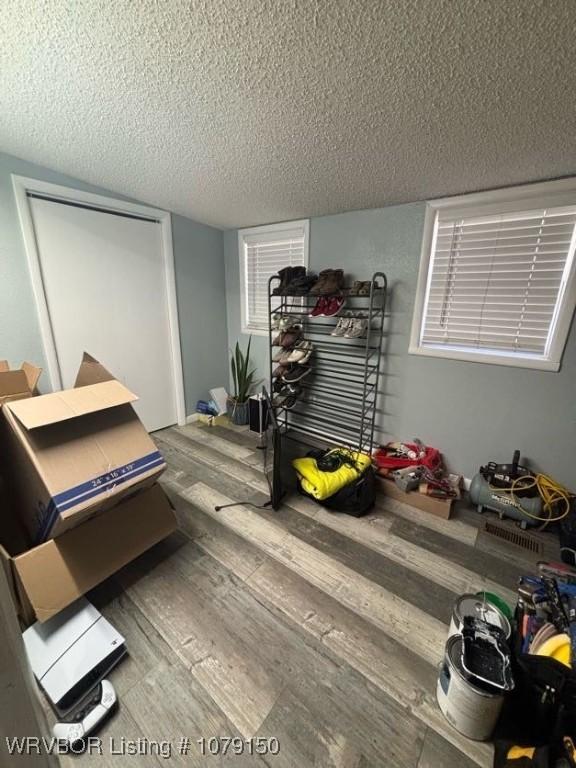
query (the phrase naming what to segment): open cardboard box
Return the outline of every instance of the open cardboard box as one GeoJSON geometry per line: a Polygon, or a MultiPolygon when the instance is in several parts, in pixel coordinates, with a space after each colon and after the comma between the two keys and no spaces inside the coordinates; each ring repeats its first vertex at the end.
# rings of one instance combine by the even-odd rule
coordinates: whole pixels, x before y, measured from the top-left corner
{"type": "Polygon", "coordinates": [[[43,369],[26,362],[22,363],[21,368],[12,370],[6,360],[0,360],[0,406],[8,402],[32,397],[36,392],[37,385],[43,369]]]}
{"type": "Polygon", "coordinates": [[[19,526],[19,519],[3,498],[0,505],[2,522],[0,550],[0,561],[8,577],[16,607],[23,624],[27,626],[37,619],[42,622],[53,616],[177,528],[176,518],[169,501],[159,485],[155,484],[150,488],[140,489],[111,509],[64,533],[57,538],[31,548],[26,548],[24,531],[19,526]]]}
{"type": "Polygon", "coordinates": [[[37,544],[58,536],[93,517],[117,505],[122,498],[133,493],[137,487],[151,486],[165,468],[165,461],[130,404],[139,398],[115,379],[95,358],[85,354],[73,389],[5,403],[0,413],[2,461],[11,490],[30,540],[37,544]]]}
{"type": "Polygon", "coordinates": [[[378,475],[380,483],[380,490],[386,495],[396,500],[412,506],[434,515],[448,520],[451,516],[452,506],[456,498],[442,499],[431,497],[421,493],[417,490],[405,492],[400,489],[392,479],[378,475]]]}

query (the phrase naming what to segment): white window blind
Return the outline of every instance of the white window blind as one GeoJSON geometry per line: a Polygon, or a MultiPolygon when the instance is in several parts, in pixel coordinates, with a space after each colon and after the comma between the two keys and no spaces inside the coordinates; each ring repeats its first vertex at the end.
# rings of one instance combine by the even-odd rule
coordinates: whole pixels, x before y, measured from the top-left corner
{"type": "Polygon", "coordinates": [[[248,331],[266,331],[268,327],[268,283],[271,276],[276,275],[284,267],[307,266],[308,260],[308,221],[279,225],[274,225],[243,230],[239,232],[242,282],[242,310],[243,328],[248,331]]]}
{"type": "Polygon", "coordinates": [[[420,297],[421,305],[415,346],[414,332],[410,351],[437,352],[443,356],[557,369],[576,298],[567,289],[574,281],[574,259],[576,220],[576,194],[574,205],[527,206],[522,210],[510,210],[514,207],[509,201],[498,210],[497,204],[467,208],[463,205],[445,206],[436,211],[431,236],[424,295],[420,297]],[[538,361],[550,362],[550,365],[530,365],[538,361]]]}

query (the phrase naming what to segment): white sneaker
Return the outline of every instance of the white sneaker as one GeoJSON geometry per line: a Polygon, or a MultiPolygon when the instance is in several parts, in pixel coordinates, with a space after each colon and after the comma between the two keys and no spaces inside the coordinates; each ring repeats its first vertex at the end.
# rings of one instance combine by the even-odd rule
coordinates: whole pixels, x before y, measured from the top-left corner
{"type": "Polygon", "coordinates": [[[346,331],[344,335],[345,338],[361,338],[366,335],[367,327],[367,320],[361,317],[356,317],[358,318],[353,318],[349,327],[346,331]]]}
{"type": "Polygon", "coordinates": [[[353,319],[348,316],[342,316],[338,321],[337,325],[331,333],[331,336],[341,337],[345,336],[346,332],[350,327],[353,319]]]}
{"type": "Polygon", "coordinates": [[[292,363],[301,363],[305,362],[309,359],[312,352],[312,343],[307,340],[303,340],[295,345],[286,361],[292,363]]]}

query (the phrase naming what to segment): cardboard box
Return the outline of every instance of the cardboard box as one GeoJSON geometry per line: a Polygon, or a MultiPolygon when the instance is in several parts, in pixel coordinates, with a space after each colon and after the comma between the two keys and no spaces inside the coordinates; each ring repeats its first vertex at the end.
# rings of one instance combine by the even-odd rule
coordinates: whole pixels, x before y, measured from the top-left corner
{"type": "Polygon", "coordinates": [[[386,495],[396,500],[447,520],[451,517],[452,505],[455,499],[440,499],[424,495],[415,490],[407,493],[401,490],[393,480],[380,476],[379,475],[380,486],[380,490],[386,495]]]}
{"type": "Polygon", "coordinates": [[[28,398],[32,397],[36,392],[37,384],[43,370],[27,362],[22,363],[21,369],[11,370],[7,361],[0,359],[0,407],[6,402],[28,398]]]}
{"type": "MultiPolygon", "coordinates": [[[[54,615],[176,529],[176,519],[169,501],[159,485],[155,484],[150,488],[138,491],[112,509],[65,533],[57,539],[48,541],[33,548],[21,550],[21,540],[13,528],[10,535],[3,526],[0,560],[9,576],[17,609],[23,623],[27,626],[37,619],[42,622],[54,615]]],[[[2,514],[3,521],[11,518],[9,514],[2,514]]]]}
{"type": "Polygon", "coordinates": [[[1,412],[3,462],[14,500],[32,543],[38,544],[57,536],[112,507],[138,487],[152,484],[165,468],[165,461],[130,405],[138,398],[89,355],[85,355],[74,389],[6,403],[1,412]]]}

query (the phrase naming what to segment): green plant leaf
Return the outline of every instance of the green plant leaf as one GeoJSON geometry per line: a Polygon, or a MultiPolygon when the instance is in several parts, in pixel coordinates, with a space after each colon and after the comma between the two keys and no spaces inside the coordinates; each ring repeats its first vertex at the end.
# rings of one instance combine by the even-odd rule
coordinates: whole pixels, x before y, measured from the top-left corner
{"type": "Polygon", "coordinates": [[[242,351],[238,342],[236,342],[235,348],[231,358],[231,366],[235,392],[235,397],[238,403],[242,403],[247,400],[253,385],[256,369],[249,371],[251,342],[251,337],[250,335],[245,355],[242,351]]]}
{"type": "Polygon", "coordinates": [[[238,396],[238,384],[236,368],[234,357],[233,355],[231,358],[231,367],[233,380],[234,392],[234,397],[237,398],[238,396]]]}

